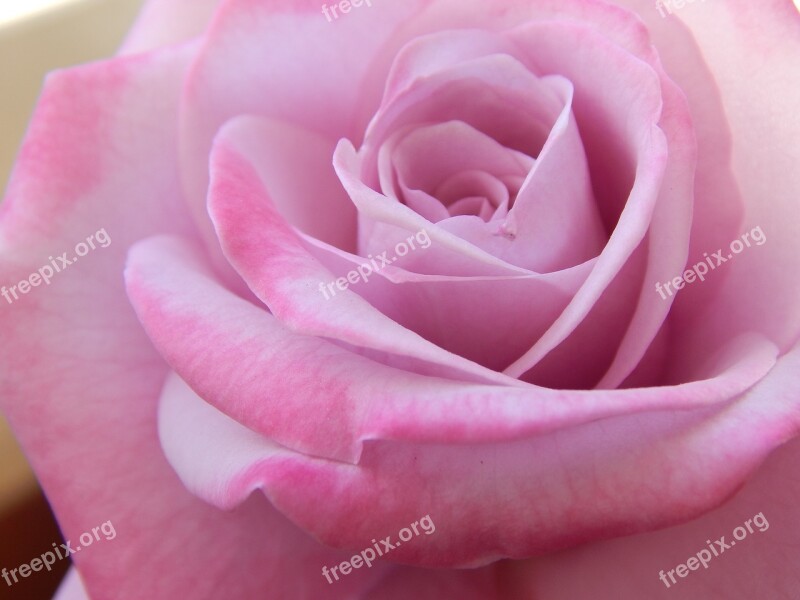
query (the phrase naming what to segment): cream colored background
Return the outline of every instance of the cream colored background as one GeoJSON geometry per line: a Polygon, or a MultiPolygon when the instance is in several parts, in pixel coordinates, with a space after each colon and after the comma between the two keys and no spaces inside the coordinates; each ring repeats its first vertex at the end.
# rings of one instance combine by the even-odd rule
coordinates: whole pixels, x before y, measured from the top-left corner
{"type": "MultiPolygon", "coordinates": [[[[49,71],[113,55],[133,21],[142,0],[73,0],[69,2],[50,0],[57,6],[8,22],[0,22],[0,190],[5,190],[12,165],[39,93],[44,76],[49,71]]],[[[9,506],[35,490],[35,480],[7,425],[0,416],[0,515],[9,506]]],[[[19,0],[0,0],[3,4],[19,0]]]]}

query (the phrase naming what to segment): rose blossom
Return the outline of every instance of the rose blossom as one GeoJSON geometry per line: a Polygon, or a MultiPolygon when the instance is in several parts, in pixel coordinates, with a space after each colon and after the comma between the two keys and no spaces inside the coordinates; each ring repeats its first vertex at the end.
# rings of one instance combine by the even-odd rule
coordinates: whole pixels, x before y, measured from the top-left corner
{"type": "Polygon", "coordinates": [[[787,1],[704,3],[664,20],[649,1],[541,0],[376,2],[326,21],[317,2],[152,0],[117,58],[50,76],[13,173],[0,218],[3,282],[16,282],[93,231],[105,228],[115,243],[0,312],[5,337],[0,398],[69,539],[110,518],[119,534],[112,545],[81,550],[63,594],[99,598],[359,598],[657,597],[659,569],[680,563],[707,537],[727,531],[757,512],[769,515],[770,532],[681,584],[683,598],[750,597],[755,589],[785,594],[798,558],[781,554],[797,532],[791,444],[760,464],[798,431],[798,239],[793,225],[799,176],[796,167],[798,14],[787,1]],[[663,300],[653,289],[758,225],[770,241],[727,262],[715,275],[663,300]],[[319,573],[425,516],[435,521],[436,531],[399,546],[373,565],[330,584],[319,573]],[[334,298],[319,294],[319,284],[342,279],[377,256],[386,257],[367,281],[341,283],[334,298]],[[389,256],[421,230],[430,245],[389,256]],[[746,579],[738,562],[755,565],[746,579]]]}

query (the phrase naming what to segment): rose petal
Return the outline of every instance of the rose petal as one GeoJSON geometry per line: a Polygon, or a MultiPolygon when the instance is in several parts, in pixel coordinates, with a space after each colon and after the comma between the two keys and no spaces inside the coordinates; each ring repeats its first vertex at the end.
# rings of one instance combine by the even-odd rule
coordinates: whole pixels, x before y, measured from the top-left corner
{"type": "Polygon", "coordinates": [[[475,221],[458,221],[472,226],[458,228],[458,234],[510,262],[543,272],[577,264],[599,253],[604,233],[598,220],[580,140],[571,112],[573,86],[558,76],[539,80],[512,58],[517,52],[515,45],[482,31],[449,31],[417,39],[400,53],[390,75],[384,100],[367,133],[364,150],[364,169],[368,174],[372,164],[369,153],[389,127],[407,126],[411,119],[436,122],[455,118],[464,119],[482,131],[490,131],[493,138],[512,141],[525,147],[535,147],[523,132],[533,124],[554,129],[515,205],[498,238],[496,229],[475,221]],[[494,96],[488,110],[483,106],[470,110],[472,104],[479,104],[480,94],[459,90],[460,101],[455,102],[449,96],[436,100],[446,89],[442,85],[461,86],[472,78],[485,80],[494,96]],[[525,117],[517,123],[507,115],[517,109],[514,99],[501,96],[510,92],[524,95],[525,117]],[[506,52],[481,56],[475,50],[484,46],[489,53],[506,52]],[[571,173],[568,178],[558,171],[566,169],[571,173]],[[497,126],[509,121],[505,128],[497,126]]]}
{"type": "Polygon", "coordinates": [[[512,439],[616,415],[643,411],[696,409],[733,398],[761,379],[774,363],[774,346],[762,340],[744,338],[710,361],[711,379],[672,387],[606,391],[567,392],[534,387],[519,389],[501,386],[474,385],[420,376],[375,363],[322,339],[292,333],[262,309],[236,297],[217,283],[193,246],[175,239],[158,238],[140,243],[132,253],[128,270],[129,294],[151,338],[171,366],[202,398],[243,424],[293,450],[357,463],[364,441],[373,439],[478,442],[512,439]],[[306,363],[309,356],[317,357],[312,375],[306,363]],[[206,299],[202,307],[192,300],[197,296],[206,299]]]}
{"type": "MultiPolygon", "coordinates": [[[[738,198],[739,192],[711,177],[702,182],[702,207],[693,224],[691,263],[703,259],[703,254],[726,248],[742,233],[760,225],[768,242],[748,249],[724,266],[725,272],[688,291],[678,308],[683,315],[676,323],[683,362],[676,372],[686,371],[710,347],[744,330],[762,331],[786,350],[794,345],[800,333],[800,262],[800,239],[795,218],[786,218],[797,213],[800,174],[795,166],[800,158],[797,140],[800,130],[800,118],[797,113],[800,85],[797,63],[800,51],[797,33],[800,11],[788,1],[768,0],[756,6],[740,0],[683,12],[668,20],[640,11],[656,32],[656,41],[668,69],[686,91],[697,120],[709,124],[725,115],[729,124],[715,131],[707,130],[699,148],[708,162],[728,161],[730,138],[733,143],[732,169],[741,188],[746,218],[734,214],[732,230],[717,231],[718,220],[738,198]],[[710,66],[699,76],[683,49],[695,46],[694,55],[703,56],[710,66]],[[696,304],[708,293],[714,306],[700,315],[696,304]],[[697,42],[682,40],[689,37],[681,21],[686,23],[697,42]],[[711,84],[719,89],[710,94],[706,91],[711,84]]],[[[718,176],[719,168],[708,173],[718,176]]]]}
{"type": "MultiPolygon", "coordinates": [[[[332,157],[336,142],[306,129],[285,122],[262,118],[239,117],[230,121],[219,133],[220,140],[233,135],[242,152],[252,157],[259,170],[265,189],[275,208],[290,226],[321,241],[349,251],[355,251],[357,222],[355,208],[339,182],[332,166],[332,157]]],[[[218,167],[213,154],[209,159],[212,177],[218,167]]]]}
{"type": "Polygon", "coordinates": [[[208,159],[215,135],[226,121],[240,115],[258,115],[303,126],[330,140],[346,135],[355,139],[366,125],[365,119],[377,103],[379,90],[362,85],[369,75],[370,62],[364,56],[377,56],[383,52],[382,47],[404,20],[412,15],[423,0],[415,0],[381,6],[381,19],[373,18],[376,8],[353,12],[334,24],[326,21],[319,3],[313,0],[276,0],[266,3],[249,0],[232,0],[223,4],[214,20],[186,84],[181,117],[183,173],[191,211],[211,253],[218,253],[216,238],[206,210],[206,196],[208,181],[208,159]],[[308,86],[297,84],[298,72],[314,83],[314,94],[307,94],[308,86]]]}
{"type": "Polygon", "coordinates": [[[506,175],[526,175],[530,166],[530,160],[516,152],[505,148],[496,141],[463,121],[448,121],[418,128],[403,138],[394,149],[392,155],[395,167],[406,186],[431,192],[451,177],[464,171],[475,170],[486,171],[498,177],[506,175]],[[454,147],[460,151],[453,152],[454,147]]]}
{"type": "Polygon", "coordinates": [[[181,383],[164,391],[161,433],[166,453],[184,481],[204,497],[223,506],[235,505],[259,487],[285,515],[329,544],[353,550],[428,513],[442,535],[431,535],[392,551],[392,561],[429,566],[479,565],[506,556],[519,558],[594,539],[625,534],[686,520],[712,507],[729,496],[772,449],[798,432],[797,401],[787,391],[796,379],[800,351],[783,359],[771,376],[725,407],[679,413],[654,412],[597,421],[555,433],[511,442],[487,444],[373,442],[365,446],[357,466],[292,454],[253,434],[200,399],[181,383]],[[188,460],[201,449],[215,459],[188,460]],[[382,511],[368,511],[370,506],[382,506],[382,511]],[[326,497],[324,506],[315,499],[326,497]]]}
{"type": "MultiPolygon", "coordinates": [[[[467,361],[463,357],[497,370],[505,367],[527,347],[528,335],[541,335],[564,307],[592,264],[550,276],[532,276],[527,279],[462,280],[436,286],[432,280],[407,291],[375,278],[358,290],[376,308],[387,311],[385,317],[350,291],[325,291],[324,286],[360,267],[365,260],[327,272],[316,263],[273,210],[253,166],[236,151],[221,149],[238,147],[254,156],[254,165],[259,165],[259,146],[275,144],[275,140],[261,133],[257,120],[233,121],[218,139],[220,153],[214,164],[215,182],[209,208],[220,229],[220,237],[228,257],[256,293],[285,322],[295,330],[311,335],[323,335],[384,355],[379,360],[417,372],[445,376],[518,385],[516,380],[504,379],[467,361]],[[434,312],[419,304],[419,293],[436,300],[441,309],[434,312]],[[484,320],[482,313],[492,307],[483,299],[489,294],[499,316],[495,321],[484,320]],[[466,329],[459,317],[475,313],[478,325],[466,329]],[[405,329],[420,333],[449,351],[449,355],[405,329]],[[403,296],[411,301],[404,304],[397,299],[403,296]]],[[[625,329],[622,317],[629,306],[611,294],[608,301],[601,301],[564,350],[570,357],[586,358],[579,378],[573,366],[560,358],[538,368],[533,380],[574,386],[591,387],[609,365],[596,357],[607,356],[625,329]],[[600,331],[605,335],[603,344],[595,343],[600,331]]],[[[626,291],[625,298],[640,284],[634,268],[617,277],[610,291],[626,291]]],[[[413,268],[436,243],[428,247],[405,257],[413,268]]],[[[391,267],[382,268],[377,275],[393,278],[391,267]]],[[[268,173],[271,166],[258,167],[268,173]]]]}
{"type": "MultiPolygon", "coordinates": [[[[380,269],[374,277],[351,286],[349,293],[357,293],[382,313],[397,323],[445,349],[495,370],[501,370],[524,351],[530,338],[542,334],[564,308],[593,266],[593,261],[565,271],[542,275],[483,277],[464,277],[420,274],[393,265],[397,264],[411,269],[424,260],[422,253],[410,253],[392,265],[380,269]]],[[[304,236],[305,249],[332,273],[333,277],[344,276],[364,263],[364,259],[304,236]]],[[[589,339],[597,340],[594,327],[587,327],[574,336],[578,352],[599,353],[607,349],[596,342],[586,343],[589,339]]],[[[420,365],[407,363],[398,357],[366,353],[380,362],[418,373],[435,373],[420,370],[420,365]]],[[[617,310],[624,312],[627,304],[618,301],[599,311],[605,317],[617,310]]],[[[537,376],[549,377],[552,371],[544,364],[537,376]]],[[[602,323],[610,345],[615,337],[609,333],[607,320],[602,323]]],[[[571,372],[571,385],[578,385],[584,380],[575,377],[574,367],[571,372]]],[[[591,386],[603,373],[595,373],[587,385],[591,386]]],[[[340,338],[333,329],[328,329],[328,337],[340,338]]],[[[306,289],[302,295],[312,293],[306,289]]]]}
{"type": "Polygon", "coordinates": [[[800,493],[798,486],[798,442],[794,441],[775,451],[752,479],[735,496],[718,508],[693,521],[660,531],[591,544],[548,557],[508,564],[500,577],[521,597],[544,597],[550,600],[568,600],[594,595],[599,586],[620,600],[636,600],[647,598],[668,600],[679,594],[681,600],[707,600],[712,597],[730,600],[749,600],[753,598],[791,598],[796,590],[796,574],[800,565],[800,556],[793,548],[800,533],[796,516],[796,499],[800,493]],[[668,571],[707,548],[709,539],[717,552],[722,548],[715,541],[724,535],[728,544],[733,540],[732,531],[760,513],[770,526],[763,531],[751,522],[754,532],[715,557],[712,552],[706,568],[701,568],[682,579],[673,574],[677,582],[672,584],[668,571]],[[669,589],[658,577],[663,570],[669,589]]]}
{"type": "MultiPolygon", "coordinates": [[[[240,153],[248,148],[262,155],[275,143],[254,120],[238,120],[231,123],[220,136],[212,158],[212,186],[209,199],[209,210],[217,228],[221,244],[228,258],[252,289],[282,321],[309,335],[335,335],[348,343],[415,358],[441,366],[474,380],[503,382],[509,385],[520,385],[459,356],[445,351],[382,315],[356,294],[342,293],[332,302],[324,296],[323,285],[334,277],[301,248],[299,238],[289,229],[272,207],[259,174],[240,153]]],[[[269,166],[265,166],[264,181],[269,181],[269,166]]]]}
{"type": "MultiPolygon", "coordinates": [[[[76,547],[81,533],[110,520],[118,536],[79,551],[73,558],[92,597],[125,599],[217,596],[221,588],[241,599],[262,598],[265,588],[289,594],[306,589],[311,597],[326,597],[328,583],[291,576],[300,565],[342,560],[301,533],[262,501],[225,515],[192,497],[177,480],[163,457],[156,434],[156,400],[168,371],[142,331],[126,297],[120,276],[127,248],[139,238],[161,231],[188,233],[192,230],[182,211],[176,151],[176,105],[191,50],[190,46],[63,71],[49,78],[20,157],[0,219],[0,247],[9,260],[0,266],[3,282],[19,280],[102,225],[113,242],[108,248],[98,248],[42,286],[0,311],[0,322],[6,341],[1,351],[0,401],[54,509],[65,537],[76,547]]],[[[344,593],[363,590],[365,583],[355,581],[338,584],[344,593]]]]}
{"type": "MultiPolygon", "coordinates": [[[[555,22],[535,22],[514,32],[513,37],[540,72],[562,74],[570,79],[585,99],[586,104],[578,103],[575,110],[591,162],[592,148],[590,144],[620,136],[621,156],[627,157],[636,156],[636,174],[629,196],[624,188],[619,190],[620,180],[594,183],[626,193],[627,199],[610,239],[590,277],[565,311],[548,332],[534,343],[530,350],[504,372],[519,377],[568,336],[570,332],[589,311],[601,293],[644,236],[651,219],[668,158],[667,141],[661,129],[651,125],[661,112],[660,88],[656,74],[651,68],[609,43],[591,29],[555,22]],[[631,80],[619,91],[600,75],[608,70],[631,80]],[[585,69],[590,59],[607,65],[604,69],[585,69]],[[621,102],[619,93],[627,93],[634,96],[621,102]],[[575,48],[575,52],[565,53],[565,47],[575,48]],[[632,108],[636,111],[633,117],[628,113],[632,108]]],[[[680,236],[676,244],[678,269],[683,266],[686,254],[680,255],[680,236]]],[[[608,219],[610,207],[606,206],[602,214],[608,219]]],[[[666,309],[659,310],[661,319],[666,315],[666,309]]],[[[660,307],[654,297],[650,305],[660,307]]],[[[593,171],[593,180],[599,175],[593,171]]]]}

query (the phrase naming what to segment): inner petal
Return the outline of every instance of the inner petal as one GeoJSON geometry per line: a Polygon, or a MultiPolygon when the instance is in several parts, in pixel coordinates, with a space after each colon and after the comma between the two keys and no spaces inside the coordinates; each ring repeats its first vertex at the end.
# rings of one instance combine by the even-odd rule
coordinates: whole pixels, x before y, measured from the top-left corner
{"type": "MultiPolygon", "coordinates": [[[[458,237],[508,263],[537,272],[549,272],[580,264],[600,253],[607,236],[596,210],[584,152],[572,113],[572,86],[566,78],[555,76],[540,77],[509,54],[494,54],[449,66],[417,78],[405,76],[402,86],[394,86],[370,125],[359,153],[360,177],[365,184],[406,205],[458,237]],[[486,188],[466,189],[452,197],[443,198],[436,189],[457,173],[470,170],[486,172],[506,188],[500,195],[487,193],[486,188]],[[475,197],[488,201],[460,203],[455,215],[448,207],[456,201],[475,197]],[[541,158],[548,165],[538,165],[541,158]],[[575,231],[580,242],[575,244],[575,231]],[[571,179],[562,179],[567,172],[571,179]]],[[[373,253],[386,243],[385,235],[372,235],[383,230],[361,217],[360,253],[373,253]]]]}
{"type": "Polygon", "coordinates": [[[377,169],[378,151],[392,135],[407,128],[419,127],[432,123],[463,122],[505,147],[533,157],[538,155],[563,107],[563,100],[546,80],[540,79],[513,57],[506,55],[491,55],[462,63],[414,82],[408,89],[395,95],[389,103],[381,109],[371,123],[359,153],[362,160],[362,176],[367,184],[376,189],[378,185],[377,169]]]}
{"type": "Polygon", "coordinates": [[[434,194],[448,208],[451,215],[462,214],[468,214],[455,211],[455,204],[463,199],[469,198],[471,194],[478,194],[481,198],[485,199],[490,211],[489,218],[484,218],[485,222],[499,213],[503,216],[507,213],[508,207],[513,197],[510,190],[503,182],[501,177],[495,177],[483,171],[477,170],[467,170],[454,175],[437,187],[434,194]]]}
{"type": "Polygon", "coordinates": [[[380,166],[381,185],[384,192],[434,218],[436,223],[449,216],[468,214],[479,215],[486,222],[496,215],[505,216],[513,199],[503,180],[510,181],[517,192],[516,183],[523,180],[535,160],[517,151],[505,148],[489,137],[462,122],[456,121],[417,129],[397,141],[396,135],[381,149],[380,166]],[[478,203],[463,203],[454,211],[451,205],[465,198],[482,198],[478,203]],[[474,209],[469,212],[464,212],[467,205],[474,209]]]}
{"type": "Polygon", "coordinates": [[[450,209],[450,214],[454,216],[473,215],[478,215],[484,220],[488,220],[488,216],[491,216],[491,206],[485,197],[467,197],[460,199],[451,205],[450,209]]]}

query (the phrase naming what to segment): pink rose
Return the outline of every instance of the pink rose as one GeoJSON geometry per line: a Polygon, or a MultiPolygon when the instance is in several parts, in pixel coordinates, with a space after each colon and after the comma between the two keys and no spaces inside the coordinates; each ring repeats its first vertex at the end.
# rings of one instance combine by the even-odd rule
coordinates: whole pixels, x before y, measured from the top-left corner
{"type": "Polygon", "coordinates": [[[797,442],[764,459],[798,433],[799,238],[796,234],[800,20],[789,0],[678,2],[574,0],[351,0],[329,5],[309,0],[152,0],[117,58],[50,76],[7,191],[0,221],[3,350],[0,399],[58,515],[78,569],[65,584],[62,597],[126,598],[669,598],[710,598],[789,597],[797,562],[797,442]],[[111,521],[115,537],[82,542],[94,526],[111,521]],[[714,543],[722,534],[741,543],[734,551],[714,543]]]}

